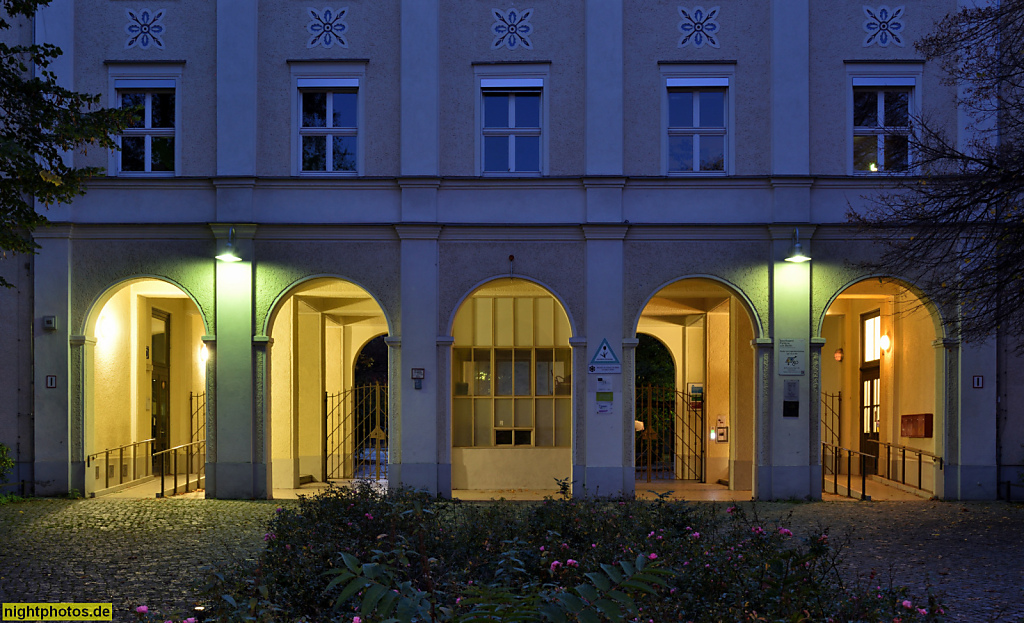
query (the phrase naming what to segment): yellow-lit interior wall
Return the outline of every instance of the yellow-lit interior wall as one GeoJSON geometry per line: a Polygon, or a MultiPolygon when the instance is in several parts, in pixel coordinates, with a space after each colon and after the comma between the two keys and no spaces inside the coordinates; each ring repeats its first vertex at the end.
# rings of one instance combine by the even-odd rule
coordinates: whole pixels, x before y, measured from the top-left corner
{"type": "Polygon", "coordinates": [[[281,307],[272,326],[271,365],[271,447],[273,482],[274,488],[296,488],[298,484],[297,453],[292,406],[294,398],[293,385],[293,355],[294,299],[288,299],[281,307]]]}
{"type": "Polygon", "coordinates": [[[730,361],[730,408],[729,440],[730,460],[730,489],[744,491],[752,489],[753,479],[753,461],[755,425],[755,353],[751,343],[754,338],[753,328],[746,310],[737,298],[731,296],[730,303],[731,349],[732,355],[730,361]]]}
{"type": "Polygon", "coordinates": [[[927,310],[914,300],[903,304],[904,309],[910,309],[896,314],[894,318],[894,341],[892,349],[896,375],[895,383],[896,389],[895,412],[897,416],[905,414],[931,413],[933,417],[933,438],[913,438],[901,437],[899,417],[894,418],[892,436],[899,444],[935,453],[935,436],[941,432],[940,413],[936,413],[935,396],[935,348],[932,343],[936,338],[935,326],[927,310]]]}
{"type": "Polygon", "coordinates": [[[292,346],[297,349],[294,356],[296,376],[292,381],[296,391],[294,406],[297,415],[298,457],[299,476],[308,475],[319,481],[323,481],[323,397],[325,389],[325,368],[326,354],[325,321],[323,315],[300,302],[297,307],[296,343],[292,346]]]}
{"type": "Polygon", "coordinates": [[[132,297],[129,288],[125,288],[114,295],[101,310],[97,323],[97,338],[94,350],[94,403],[93,452],[130,443],[135,440],[131,429],[135,411],[132,405],[132,375],[124,372],[130,370],[133,348],[133,334],[130,323],[132,297]]]}
{"type": "Polygon", "coordinates": [[[730,427],[731,400],[730,381],[730,324],[729,301],[725,300],[706,315],[707,333],[707,342],[709,346],[707,356],[707,371],[705,415],[705,430],[701,432],[705,436],[707,464],[706,482],[729,481],[729,443],[710,439],[710,431],[720,425],[730,427]]]}

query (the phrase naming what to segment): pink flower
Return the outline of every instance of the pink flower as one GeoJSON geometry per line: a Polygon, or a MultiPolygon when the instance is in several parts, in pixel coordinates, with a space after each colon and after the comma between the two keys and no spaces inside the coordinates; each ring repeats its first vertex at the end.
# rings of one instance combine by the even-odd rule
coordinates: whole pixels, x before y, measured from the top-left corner
{"type": "Polygon", "coordinates": [[[905,600],[902,602],[902,606],[907,609],[911,609],[913,606],[911,601],[909,600],[905,600]]]}
{"type": "Polygon", "coordinates": [[[148,607],[144,605],[143,605],[136,607],[136,612],[139,613],[143,614],[148,613],[148,607]]]}
{"type": "Polygon", "coordinates": [[[758,526],[754,526],[753,528],[752,526],[752,532],[756,534],[760,535],[764,533],[764,529],[762,527],[758,526]]]}
{"type": "Polygon", "coordinates": [[[353,623],[362,623],[362,621],[361,617],[357,616],[356,615],[353,619],[353,623]]]}
{"type": "Polygon", "coordinates": [[[369,519],[372,520],[373,518],[372,514],[366,512],[364,516],[369,519]]]}
{"type": "Polygon", "coordinates": [[[556,560],[550,564],[550,571],[553,572],[559,567],[563,564],[560,561],[556,560]]]}
{"type": "Polygon", "coordinates": [[[726,512],[729,514],[733,513],[736,509],[736,507],[735,506],[731,506],[726,509],[726,512]]]}
{"type": "Polygon", "coordinates": [[[654,560],[658,558],[657,554],[652,552],[648,557],[650,560],[654,560]]]}
{"type": "Polygon", "coordinates": [[[700,537],[700,533],[698,532],[693,532],[690,536],[695,539],[699,539],[700,537]]]}
{"type": "Polygon", "coordinates": [[[792,531],[786,528],[779,528],[779,534],[789,537],[793,536],[793,535],[792,531]]]}
{"type": "Polygon", "coordinates": [[[182,623],[196,623],[196,621],[195,617],[190,617],[183,620],[182,623]]]}
{"type": "Polygon", "coordinates": [[[276,534],[272,533],[266,533],[264,536],[264,542],[269,541],[275,539],[276,539],[276,534]]]}
{"type": "Polygon", "coordinates": [[[578,567],[578,561],[577,561],[573,559],[569,559],[566,561],[566,565],[572,567],[578,567]]]}
{"type": "Polygon", "coordinates": [[[923,608],[917,608],[918,613],[922,615],[927,615],[927,609],[923,608]]]}

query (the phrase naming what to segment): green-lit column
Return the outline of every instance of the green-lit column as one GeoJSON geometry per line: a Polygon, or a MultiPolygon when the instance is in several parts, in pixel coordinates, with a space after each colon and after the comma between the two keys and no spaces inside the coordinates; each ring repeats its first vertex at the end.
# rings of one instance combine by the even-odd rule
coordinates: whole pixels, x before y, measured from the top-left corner
{"type": "Polygon", "coordinates": [[[207,489],[209,497],[224,499],[268,498],[269,493],[267,477],[268,473],[263,427],[257,424],[255,381],[253,278],[253,237],[256,226],[244,224],[215,224],[210,226],[218,242],[218,254],[222,254],[230,243],[238,261],[216,260],[215,325],[216,346],[214,363],[216,384],[213,392],[216,416],[211,423],[215,436],[207,442],[213,446],[209,451],[211,458],[207,468],[207,489]]]}

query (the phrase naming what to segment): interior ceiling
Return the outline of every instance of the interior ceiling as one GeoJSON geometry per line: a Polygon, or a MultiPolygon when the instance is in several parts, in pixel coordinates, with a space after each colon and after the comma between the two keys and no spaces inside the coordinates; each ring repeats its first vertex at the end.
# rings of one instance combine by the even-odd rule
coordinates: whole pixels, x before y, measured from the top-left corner
{"type": "Polygon", "coordinates": [[[141,296],[153,298],[188,298],[186,294],[176,286],[161,280],[155,279],[144,279],[131,284],[132,293],[141,296]]]}
{"type": "Polygon", "coordinates": [[[532,282],[522,279],[503,278],[491,281],[478,288],[473,294],[483,296],[513,297],[518,296],[529,296],[533,297],[540,296],[551,296],[549,292],[542,287],[532,282]]]}
{"type": "Polygon", "coordinates": [[[356,324],[379,325],[387,325],[383,313],[377,302],[362,288],[349,282],[335,279],[317,279],[298,288],[293,296],[299,301],[299,313],[323,313],[331,324],[343,326],[356,324]]]}
{"type": "Polygon", "coordinates": [[[642,313],[642,318],[661,321],[673,324],[688,324],[688,316],[702,315],[727,301],[732,294],[721,285],[707,279],[687,279],[670,284],[663,288],[648,302],[642,313]]]}

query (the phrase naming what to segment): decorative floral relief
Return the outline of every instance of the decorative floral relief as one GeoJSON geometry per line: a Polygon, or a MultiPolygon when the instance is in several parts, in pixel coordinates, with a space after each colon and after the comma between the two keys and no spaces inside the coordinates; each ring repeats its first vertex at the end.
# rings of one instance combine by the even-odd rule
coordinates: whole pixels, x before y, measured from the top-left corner
{"type": "Polygon", "coordinates": [[[678,11],[682,19],[678,24],[678,29],[683,35],[678,43],[678,47],[684,47],[691,44],[698,49],[706,44],[714,48],[720,47],[717,37],[720,27],[716,20],[720,7],[716,7],[706,10],[701,6],[695,6],[692,11],[680,6],[678,11]]]}
{"type": "Polygon", "coordinates": [[[161,9],[154,11],[147,9],[136,10],[126,9],[127,16],[130,20],[125,27],[125,31],[129,36],[125,44],[125,49],[136,47],[146,50],[152,47],[163,49],[164,45],[160,37],[164,32],[165,28],[160,22],[165,14],[165,10],[161,9]]]}
{"type": "Polygon", "coordinates": [[[505,46],[510,50],[514,50],[520,47],[527,49],[532,49],[532,43],[530,39],[532,32],[532,26],[529,22],[534,9],[527,9],[520,11],[514,8],[510,8],[506,12],[499,9],[491,9],[496,21],[491,25],[491,30],[495,37],[492,43],[492,50],[505,46]]]}
{"type": "Polygon", "coordinates": [[[904,27],[900,19],[904,13],[904,6],[899,6],[891,10],[888,6],[883,5],[874,10],[868,6],[863,6],[864,13],[867,17],[864,23],[863,27],[867,35],[862,43],[865,48],[875,44],[885,47],[891,42],[898,46],[903,47],[904,43],[900,35],[904,27]]]}
{"type": "Polygon", "coordinates": [[[314,8],[307,8],[311,19],[307,27],[307,32],[312,35],[307,44],[307,48],[313,48],[319,45],[325,48],[330,48],[336,44],[343,48],[349,47],[344,34],[347,30],[347,25],[343,19],[347,15],[348,7],[335,10],[330,8],[324,8],[321,12],[314,8]]]}

